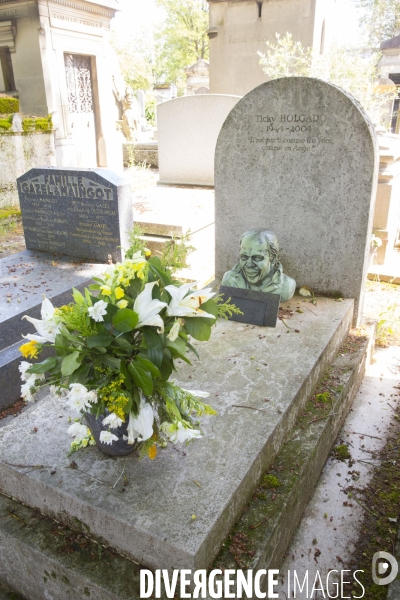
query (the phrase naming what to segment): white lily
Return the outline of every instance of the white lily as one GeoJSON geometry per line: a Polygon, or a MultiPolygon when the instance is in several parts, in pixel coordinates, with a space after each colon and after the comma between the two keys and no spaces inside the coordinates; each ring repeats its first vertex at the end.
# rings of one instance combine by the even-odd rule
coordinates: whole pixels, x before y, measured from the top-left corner
{"type": "Polygon", "coordinates": [[[198,390],[189,390],[182,388],[185,391],[191,394],[196,397],[201,398],[207,398],[211,395],[207,392],[205,392],[198,390]]]}
{"type": "Polygon", "coordinates": [[[173,423],[163,422],[160,428],[167,436],[172,443],[180,442],[181,443],[189,441],[192,439],[197,439],[202,437],[200,431],[188,428],[185,428],[181,422],[173,423]]]}
{"type": "Polygon", "coordinates": [[[152,299],[152,291],[157,282],[146,283],[144,290],[136,298],[133,309],[139,316],[139,321],[136,327],[138,328],[146,325],[159,327],[161,334],[164,330],[164,321],[159,315],[159,313],[167,304],[156,299],[152,299]]]}
{"type": "Polygon", "coordinates": [[[50,342],[54,343],[56,336],[60,330],[61,324],[56,322],[54,318],[55,309],[51,302],[45,297],[42,303],[41,314],[43,320],[35,319],[26,315],[22,318],[27,320],[33,324],[39,335],[34,334],[30,334],[21,337],[41,343],[50,342]]]}
{"type": "Polygon", "coordinates": [[[134,417],[130,412],[129,421],[127,428],[128,436],[128,444],[133,444],[137,437],[139,441],[144,441],[150,438],[153,434],[154,413],[150,404],[143,401],[143,398],[141,401],[138,417],[134,417]]]}
{"type": "Polygon", "coordinates": [[[167,307],[167,313],[169,316],[186,317],[198,317],[215,318],[213,315],[201,310],[201,306],[216,294],[210,288],[194,291],[190,291],[194,284],[189,283],[178,287],[171,285],[164,287],[171,297],[171,301],[167,307]]]}

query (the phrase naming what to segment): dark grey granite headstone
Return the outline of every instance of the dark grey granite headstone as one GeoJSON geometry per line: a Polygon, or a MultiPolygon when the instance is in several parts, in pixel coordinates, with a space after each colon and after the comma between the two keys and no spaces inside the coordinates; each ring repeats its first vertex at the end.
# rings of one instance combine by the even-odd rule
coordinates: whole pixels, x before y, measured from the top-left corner
{"type": "Polygon", "coordinates": [[[106,262],[109,254],[116,261],[122,260],[121,247],[126,248],[129,244],[129,232],[133,224],[131,189],[129,182],[107,169],[96,169],[90,170],[70,168],[64,169],[49,167],[32,169],[17,180],[26,244],[28,249],[55,253],[106,262]]]}

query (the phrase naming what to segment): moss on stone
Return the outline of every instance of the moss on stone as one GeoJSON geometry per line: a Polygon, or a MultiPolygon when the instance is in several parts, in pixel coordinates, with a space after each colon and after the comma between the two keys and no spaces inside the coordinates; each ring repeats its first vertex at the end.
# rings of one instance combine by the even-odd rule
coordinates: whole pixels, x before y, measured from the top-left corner
{"type": "Polygon", "coordinates": [[[328,403],[331,397],[329,392],[325,392],[317,394],[316,394],[315,398],[317,402],[321,402],[328,403]]]}
{"type": "Polygon", "coordinates": [[[21,212],[19,208],[17,207],[2,207],[4,208],[0,208],[0,221],[5,220],[9,220],[13,217],[17,218],[21,216],[21,212]]]}
{"type": "Polygon", "coordinates": [[[8,131],[11,129],[12,125],[12,116],[8,116],[10,117],[6,117],[0,118],[0,131],[8,131]]]}
{"type": "Polygon", "coordinates": [[[346,444],[343,444],[336,446],[333,450],[335,457],[339,460],[343,462],[347,459],[351,458],[351,454],[350,453],[347,445],[346,444]]]}
{"type": "Polygon", "coordinates": [[[11,97],[3,97],[1,98],[0,99],[0,114],[9,114],[18,113],[19,111],[19,100],[15,98],[11,97]]]}
{"type": "Polygon", "coordinates": [[[262,480],[261,488],[262,487],[268,489],[273,489],[281,486],[282,484],[280,480],[276,477],[272,475],[265,475],[262,480]]]}

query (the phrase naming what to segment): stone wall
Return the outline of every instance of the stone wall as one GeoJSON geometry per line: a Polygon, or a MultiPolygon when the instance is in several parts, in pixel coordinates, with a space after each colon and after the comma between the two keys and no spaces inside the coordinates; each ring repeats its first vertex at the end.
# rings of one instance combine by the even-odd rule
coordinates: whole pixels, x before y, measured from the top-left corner
{"type": "Polygon", "coordinates": [[[12,205],[17,206],[19,203],[16,180],[21,175],[34,167],[56,166],[54,139],[54,132],[44,133],[40,132],[22,133],[9,132],[0,135],[0,208],[6,206],[12,205]]]}
{"type": "Polygon", "coordinates": [[[243,96],[267,80],[259,61],[258,52],[266,53],[268,49],[266,45],[267,41],[276,44],[276,32],[283,36],[288,32],[292,34],[294,41],[299,41],[306,47],[313,47],[320,55],[327,51],[330,43],[336,36],[334,14],[337,9],[334,0],[257,0],[235,0],[234,2],[226,0],[208,0],[210,9],[210,27],[208,31],[210,42],[210,93],[215,94],[232,94],[243,96]]]}
{"type": "Polygon", "coordinates": [[[399,236],[400,224],[400,136],[393,134],[383,134],[378,136],[380,151],[380,165],[377,194],[374,214],[373,227],[373,233],[382,240],[382,245],[377,248],[375,264],[382,265],[392,255],[394,247],[399,236]]]}

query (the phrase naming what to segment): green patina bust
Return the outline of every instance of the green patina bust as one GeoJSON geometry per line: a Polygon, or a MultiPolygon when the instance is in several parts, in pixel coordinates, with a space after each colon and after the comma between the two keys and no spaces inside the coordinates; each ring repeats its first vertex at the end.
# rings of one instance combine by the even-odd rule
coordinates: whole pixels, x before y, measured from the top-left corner
{"type": "Polygon", "coordinates": [[[222,285],[239,288],[279,294],[282,302],[289,300],[294,294],[296,283],[293,279],[283,273],[282,266],[278,259],[279,247],[276,235],[271,231],[260,229],[254,229],[244,233],[240,239],[240,251],[239,262],[229,271],[224,274],[222,281],[222,285]]]}

